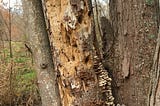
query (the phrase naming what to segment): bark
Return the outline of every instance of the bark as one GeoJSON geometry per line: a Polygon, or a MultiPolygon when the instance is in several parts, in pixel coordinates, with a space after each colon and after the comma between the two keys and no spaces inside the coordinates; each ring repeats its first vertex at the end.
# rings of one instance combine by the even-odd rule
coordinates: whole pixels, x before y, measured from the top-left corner
{"type": "Polygon", "coordinates": [[[154,56],[153,60],[152,71],[151,69],[152,73],[151,75],[152,75],[151,79],[149,95],[150,95],[148,99],[148,106],[159,106],[160,104],[160,97],[159,99],[160,95],[159,93],[160,89],[160,82],[159,80],[160,76],[160,72],[159,74],[160,70],[160,25],[159,27],[159,31],[157,41],[157,43],[154,56]]]}
{"type": "Polygon", "coordinates": [[[113,101],[114,99],[112,95],[111,88],[111,78],[108,77],[108,72],[104,68],[101,61],[100,56],[99,50],[96,46],[97,42],[95,33],[93,16],[92,11],[91,0],[46,0],[46,7],[47,11],[46,14],[50,23],[50,36],[53,45],[54,61],[55,66],[56,70],[59,74],[58,75],[58,82],[61,100],[62,106],[112,106],[114,105],[113,101]]]}
{"type": "Polygon", "coordinates": [[[41,0],[28,0],[26,1],[28,8],[28,29],[29,33],[28,31],[29,46],[31,49],[33,57],[35,69],[37,73],[38,83],[39,88],[42,101],[42,106],[60,106],[60,102],[58,90],[58,86],[56,82],[57,81],[56,74],[55,70],[54,70],[51,52],[50,48],[49,39],[47,33],[43,11],[41,0]]]}
{"type": "Polygon", "coordinates": [[[157,84],[159,83],[153,82],[160,78],[157,76],[159,72],[159,65],[158,67],[159,61],[159,56],[155,55],[159,55],[159,51],[157,54],[156,44],[157,46],[159,41],[157,43],[156,40],[158,37],[158,14],[157,12],[158,4],[157,0],[130,0],[126,1],[122,0],[111,0],[110,3],[110,17],[114,31],[114,36],[116,39],[114,45],[114,50],[113,55],[109,58],[112,58],[113,62],[110,66],[111,70],[113,70],[113,76],[116,83],[114,91],[115,92],[115,97],[116,103],[124,104],[127,106],[155,106],[155,93],[157,89],[157,84]],[[156,67],[154,67],[155,62],[154,62],[156,59],[156,67]]]}
{"type": "Polygon", "coordinates": [[[100,53],[102,59],[102,45],[103,47],[102,38],[102,32],[100,24],[100,17],[101,19],[99,7],[100,3],[97,2],[97,0],[94,0],[93,4],[94,6],[93,11],[94,17],[95,29],[96,37],[98,44],[98,46],[100,53]]]}

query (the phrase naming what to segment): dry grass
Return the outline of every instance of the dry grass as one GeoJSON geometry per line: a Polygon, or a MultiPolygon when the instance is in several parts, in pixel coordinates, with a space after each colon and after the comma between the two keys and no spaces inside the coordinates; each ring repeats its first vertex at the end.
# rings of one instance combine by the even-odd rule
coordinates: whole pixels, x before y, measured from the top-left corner
{"type": "Polygon", "coordinates": [[[17,106],[35,106],[35,104],[39,104],[40,103],[40,99],[38,91],[38,88],[36,84],[37,80],[36,79],[36,74],[32,66],[32,60],[31,56],[25,49],[23,42],[12,42],[13,56],[11,59],[9,53],[10,55],[8,44],[9,43],[5,42],[3,48],[0,49],[0,106],[4,106],[12,103],[12,105],[17,106]]]}
{"type": "Polygon", "coordinates": [[[0,99],[1,97],[0,102],[1,105],[5,103],[9,103],[10,102],[10,98],[8,98],[10,95],[10,85],[9,87],[10,83],[10,80],[9,82],[10,76],[9,72],[10,74],[10,70],[9,70],[11,65],[9,64],[7,64],[3,65],[5,64],[0,64],[0,72],[1,70],[0,75],[0,99]]]}

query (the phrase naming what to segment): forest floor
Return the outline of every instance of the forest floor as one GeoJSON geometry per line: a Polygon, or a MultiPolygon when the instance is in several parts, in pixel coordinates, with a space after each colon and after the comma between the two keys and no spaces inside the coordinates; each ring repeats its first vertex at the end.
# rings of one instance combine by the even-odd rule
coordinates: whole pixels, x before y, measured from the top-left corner
{"type": "Polygon", "coordinates": [[[10,50],[9,43],[0,41],[1,45],[0,46],[0,87],[0,106],[7,106],[12,104],[12,106],[40,106],[41,103],[40,100],[39,92],[37,84],[36,74],[34,69],[33,66],[31,54],[29,53],[25,47],[23,42],[12,42],[12,52],[13,56],[11,59],[10,54],[10,50]]]}

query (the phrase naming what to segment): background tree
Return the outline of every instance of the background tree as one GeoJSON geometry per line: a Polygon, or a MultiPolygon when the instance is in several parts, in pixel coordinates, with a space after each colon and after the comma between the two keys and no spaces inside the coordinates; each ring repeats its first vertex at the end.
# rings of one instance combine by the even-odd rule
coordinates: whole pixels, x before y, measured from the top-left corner
{"type": "Polygon", "coordinates": [[[111,23],[113,27],[114,31],[114,35],[115,41],[112,54],[111,54],[113,61],[112,65],[109,66],[112,71],[113,69],[113,74],[116,84],[114,87],[116,93],[115,94],[116,103],[122,103],[128,106],[158,106],[159,102],[158,95],[159,97],[159,75],[160,67],[159,69],[160,63],[160,52],[159,43],[160,41],[158,37],[158,33],[159,17],[158,0],[133,0],[135,1],[130,0],[126,1],[122,0],[110,0],[110,15],[111,23]]]}

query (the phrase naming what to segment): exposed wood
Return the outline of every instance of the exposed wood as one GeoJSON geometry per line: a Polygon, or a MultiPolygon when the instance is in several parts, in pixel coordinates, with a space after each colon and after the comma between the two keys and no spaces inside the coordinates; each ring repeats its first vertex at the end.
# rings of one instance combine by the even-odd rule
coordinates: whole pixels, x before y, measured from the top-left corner
{"type": "Polygon", "coordinates": [[[94,41],[95,36],[93,32],[95,30],[94,26],[92,10],[92,5],[90,0],[46,0],[47,15],[50,22],[51,34],[50,36],[53,47],[54,59],[56,71],[60,72],[58,76],[59,76],[58,81],[60,93],[61,98],[62,106],[112,106],[114,105],[113,101],[114,99],[112,95],[111,88],[111,78],[108,77],[108,72],[104,69],[99,57],[100,55],[95,51],[99,48],[94,47],[95,39],[94,41]]]}

